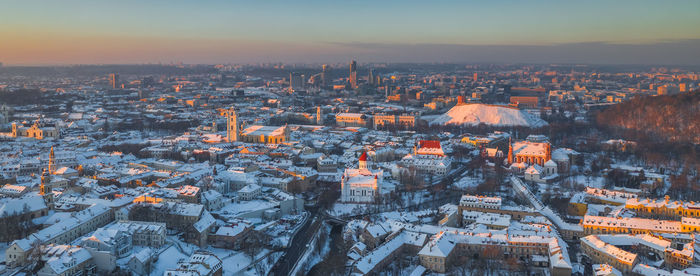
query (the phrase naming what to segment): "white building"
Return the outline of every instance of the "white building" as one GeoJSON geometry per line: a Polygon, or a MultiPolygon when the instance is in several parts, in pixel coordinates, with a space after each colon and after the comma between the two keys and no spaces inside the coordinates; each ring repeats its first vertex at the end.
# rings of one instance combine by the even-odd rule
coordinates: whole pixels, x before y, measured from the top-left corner
{"type": "Polygon", "coordinates": [[[29,253],[32,250],[34,242],[43,245],[55,243],[58,244],[66,244],[70,243],[79,237],[95,230],[99,227],[105,225],[113,220],[113,214],[110,208],[100,204],[96,204],[82,211],[72,213],[71,216],[20,240],[15,240],[5,252],[7,265],[13,267],[25,264],[29,253]]]}
{"type": "Polygon", "coordinates": [[[364,203],[374,202],[380,191],[383,175],[383,170],[371,170],[367,165],[367,154],[363,152],[359,159],[359,169],[346,169],[341,180],[341,200],[344,202],[366,202],[364,203]]]}
{"type": "Polygon", "coordinates": [[[218,192],[215,190],[208,190],[204,192],[203,192],[201,196],[201,202],[205,207],[206,209],[210,211],[217,210],[223,208],[224,205],[225,207],[225,199],[222,194],[218,192]]]}
{"type": "Polygon", "coordinates": [[[187,260],[178,262],[177,268],[166,270],[163,275],[170,276],[190,276],[195,275],[206,276],[221,275],[222,271],[222,261],[214,254],[204,251],[197,251],[187,260]]]}
{"type": "Polygon", "coordinates": [[[235,191],[239,190],[243,187],[249,184],[253,184],[256,182],[255,178],[251,175],[245,172],[236,170],[227,170],[217,173],[219,174],[214,177],[215,183],[222,183],[222,185],[217,185],[216,187],[218,192],[222,194],[226,194],[235,191]]]}
{"type": "Polygon", "coordinates": [[[128,266],[132,274],[140,276],[145,275],[149,275],[152,269],[153,257],[153,251],[149,248],[144,248],[139,251],[131,255],[133,256],[129,259],[128,266]]]}
{"type": "Polygon", "coordinates": [[[414,153],[406,155],[402,160],[403,165],[407,167],[414,167],[419,173],[426,174],[430,174],[438,176],[443,176],[450,172],[451,166],[451,158],[446,156],[439,141],[425,140],[420,140],[418,144],[414,149],[414,153]]]}
{"type": "Polygon", "coordinates": [[[116,267],[116,259],[128,256],[132,250],[132,244],[131,235],[128,233],[119,229],[107,228],[101,228],[94,232],[92,236],[83,238],[80,245],[89,251],[94,260],[96,266],[100,271],[107,272],[113,271],[116,267]]]}
{"type": "Polygon", "coordinates": [[[527,168],[524,173],[525,180],[540,183],[545,183],[558,177],[557,170],[557,163],[552,160],[548,160],[543,167],[537,164],[534,164],[527,168]]]}
{"type": "Polygon", "coordinates": [[[259,185],[255,184],[249,184],[242,188],[238,193],[240,199],[243,200],[248,201],[252,200],[257,197],[260,196],[261,192],[261,188],[259,185]]]}
{"type": "Polygon", "coordinates": [[[477,208],[492,209],[496,210],[501,208],[502,203],[502,199],[499,197],[491,197],[471,195],[463,195],[460,200],[460,205],[466,207],[477,208]]]}

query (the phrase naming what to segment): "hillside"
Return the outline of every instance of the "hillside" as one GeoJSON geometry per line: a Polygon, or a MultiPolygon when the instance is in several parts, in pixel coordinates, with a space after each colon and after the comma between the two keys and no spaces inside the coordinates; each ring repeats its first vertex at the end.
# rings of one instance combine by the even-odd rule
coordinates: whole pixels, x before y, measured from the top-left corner
{"type": "Polygon", "coordinates": [[[597,114],[596,120],[598,125],[614,131],[624,131],[639,138],[655,138],[662,141],[679,142],[688,142],[700,145],[700,91],[691,92],[673,95],[636,97],[608,108],[597,114]]]}
{"type": "Polygon", "coordinates": [[[453,125],[476,125],[483,124],[495,126],[510,126],[539,127],[546,126],[547,122],[518,109],[504,106],[481,104],[465,104],[455,106],[447,112],[433,120],[430,124],[453,125]]]}

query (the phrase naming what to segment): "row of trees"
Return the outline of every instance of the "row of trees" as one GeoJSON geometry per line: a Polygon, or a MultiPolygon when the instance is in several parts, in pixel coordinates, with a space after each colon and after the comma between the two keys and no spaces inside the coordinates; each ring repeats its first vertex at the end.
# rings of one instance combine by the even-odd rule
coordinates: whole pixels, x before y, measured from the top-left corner
{"type": "Polygon", "coordinates": [[[0,242],[9,242],[20,239],[24,238],[28,235],[26,234],[35,232],[39,228],[32,221],[30,217],[28,216],[29,210],[28,206],[25,205],[25,211],[22,213],[9,214],[0,218],[0,242]]]}

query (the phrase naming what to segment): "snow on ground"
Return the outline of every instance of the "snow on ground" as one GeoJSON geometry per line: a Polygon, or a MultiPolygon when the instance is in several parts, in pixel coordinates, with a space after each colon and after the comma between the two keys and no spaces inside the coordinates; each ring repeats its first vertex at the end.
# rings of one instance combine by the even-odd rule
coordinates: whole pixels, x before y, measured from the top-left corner
{"type": "Polygon", "coordinates": [[[245,254],[241,252],[235,252],[234,254],[230,254],[222,259],[222,263],[223,267],[224,275],[232,275],[242,271],[247,268],[248,265],[250,265],[251,261],[250,257],[245,254]]]}
{"type": "Polygon", "coordinates": [[[389,220],[389,219],[397,221],[401,221],[414,224],[427,224],[431,223],[433,218],[432,216],[436,214],[436,210],[431,210],[427,209],[425,210],[409,212],[397,211],[386,212],[378,214],[379,217],[383,218],[383,220],[389,220]]]}
{"type": "Polygon", "coordinates": [[[344,203],[335,203],[332,209],[327,212],[332,216],[343,216],[356,214],[360,214],[367,211],[366,209],[367,205],[367,204],[344,203]]]}
{"type": "Polygon", "coordinates": [[[335,203],[332,209],[328,210],[328,215],[339,217],[364,214],[380,212],[386,212],[405,209],[407,207],[419,206],[432,200],[435,195],[426,190],[418,190],[420,191],[401,193],[401,205],[394,204],[388,205],[380,205],[365,203],[335,203]]]}
{"type": "Polygon", "coordinates": [[[481,104],[465,104],[463,105],[457,105],[444,114],[431,121],[430,124],[477,125],[483,123],[488,125],[503,126],[515,126],[538,127],[546,126],[548,122],[515,108],[504,106],[481,104]]]}
{"type": "Polygon", "coordinates": [[[452,184],[455,188],[464,189],[476,188],[476,187],[484,181],[481,178],[467,175],[452,184]]]}
{"type": "Polygon", "coordinates": [[[269,245],[284,247],[288,246],[291,240],[291,236],[302,226],[308,217],[308,213],[305,212],[303,215],[286,215],[282,217],[282,220],[274,221],[275,223],[269,227],[265,228],[265,233],[274,238],[272,240],[269,245]]]}
{"type": "MultiPolygon", "coordinates": [[[[594,188],[598,188],[600,189],[604,187],[605,183],[605,178],[603,177],[597,176],[593,176],[577,175],[571,177],[573,183],[579,183],[585,186],[594,188]]],[[[569,178],[565,178],[565,179],[561,181],[569,181],[569,178]]]]}
{"type": "MultiPolygon", "coordinates": [[[[155,265],[153,270],[152,275],[163,275],[165,270],[175,268],[179,260],[188,259],[192,253],[200,249],[198,246],[180,241],[170,235],[167,240],[173,244],[160,254],[158,260],[155,265]]],[[[205,250],[213,253],[222,260],[223,270],[223,275],[233,275],[243,273],[247,275],[255,275],[256,273],[254,268],[248,271],[251,264],[251,258],[245,253],[228,249],[218,248],[209,246],[205,250]]],[[[263,267],[267,272],[272,266],[281,255],[276,253],[270,254],[270,250],[266,249],[262,249],[256,256],[256,260],[262,260],[263,267]]]]}
{"type": "MultiPolygon", "coordinates": [[[[247,270],[243,272],[243,275],[269,275],[271,270],[274,266],[274,264],[280,259],[284,252],[273,252],[268,255],[264,258],[258,261],[260,265],[260,270],[263,273],[258,273],[258,271],[255,267],[251,267],[247,270]]],[[[229,274],[224,273],[225,276],[229,274]]]]}
{"type": "MultiPolygon", "coordinates": [[[[255,270],[250,271],[252,274],[248,273],[249,265],[251,265],[251,258],[246,254],[242,252],[220,248],[208,247],[207,250],[213,253],[222,260],[223,275],[235,275],[244,272],[249,275],[255,275],[255,270]]],[[[281,255],[273,257],[268,249],[262,249],[256,256],[256,260],[262,261],[263,267],[270,266],[265,270],[268,270],[272,267],[266,262],[266,258],[271,258],[276,257],[272,260],[272,265],[281,255]],[[269,253],[272,256],[268,256],[269,253]]]]}
{"type": "Polygon", "coordinates": [[[0,262],[4,262],[6,257],[4,253],[9,246],[9,244],[5,243],[0,243],[0,252],[2,252],[2,254],[0,254],[0,262]]]}
{"type": "Polygon", "coordinates": [[[395,190],[396,186],[400,184],[397,183],[397,181],[391,179],[387,179],[382,182],[380,193],[384,195],[384,194],[388,194],[395,190]]]}
{"type": "Polygon", "coordinates": [[[275,207],[276,203],[271,202],[263,200],[253,200],[249,201],[233,202],[228,204],[219,210],[218,209],[217,213],[228,216],[237,216],[258,210],[271,208],[275,207]]]}
{"type": "Polygon", "coordinates": [[[431,194],[426,190],[420,190],[410,193],[405,193],[402,195],[403,205],[406,206],[413,206],[418,205],[426,201],[430,200],[430,196],[434,196],[431,194]]]}
{"type": "Polygon", "coordinates": [[[420,117],[422,118],[421,119],[429,122],[434,120],[438,118],[443,115],[424,115],[420,117]]]}
{"type": "MultiPolygon", "coordinates": [[[[329,253],[331,248],[330,244],[331,242],[331,237],[326,237],[324,245],[323,243],[322,247],[319,253],[315,248],[309,250],[313,250],[313,252],[308,263],[304,266],[304,274],[307,274],[314,266],[322,261],[329,253]]],[[[331,226],[324,223],[325,233],[329,234],[331,230],[331,226]]]]}

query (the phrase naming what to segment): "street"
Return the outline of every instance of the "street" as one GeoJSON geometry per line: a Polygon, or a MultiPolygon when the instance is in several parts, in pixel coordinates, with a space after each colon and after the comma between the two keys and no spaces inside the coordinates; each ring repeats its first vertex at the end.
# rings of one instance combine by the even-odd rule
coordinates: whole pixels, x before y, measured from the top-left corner
{"type": "Polygon", "coordinates": [[[287,276],[293,267],[306,250],[306,247],[310,242],[312,238],[321,225],[323,221],[319,216],[321,213],[318,207],[306,207],[310,214],[309,218],[292,239],[291,245],[284,251],[284,255],[277,262],[270,272],[270,275],[283,276],[281,275],[287,276]]]}

